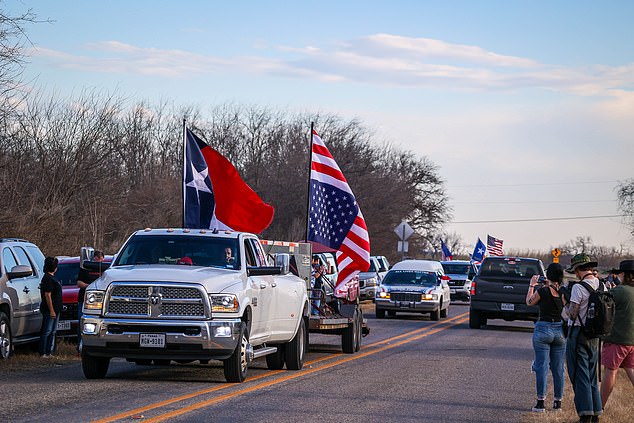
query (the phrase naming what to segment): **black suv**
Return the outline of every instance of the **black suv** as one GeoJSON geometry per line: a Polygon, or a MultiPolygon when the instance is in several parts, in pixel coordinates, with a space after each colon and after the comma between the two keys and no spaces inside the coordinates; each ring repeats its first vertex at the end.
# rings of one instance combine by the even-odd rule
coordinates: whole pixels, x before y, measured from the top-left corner
{"type": "Polygon", "coordinates": [[[500,318],[508,321],[517,320],[537,321],[539,310],[537,306],[527,306],[525,302],[530,280],[533,275],[544,276],[544,268],[541,260],[533,258],[505,257],[486,257],[471,285],[471,298],[469,322],[470,328],[476,329],[487,324],[487,318],[500,318]]]}

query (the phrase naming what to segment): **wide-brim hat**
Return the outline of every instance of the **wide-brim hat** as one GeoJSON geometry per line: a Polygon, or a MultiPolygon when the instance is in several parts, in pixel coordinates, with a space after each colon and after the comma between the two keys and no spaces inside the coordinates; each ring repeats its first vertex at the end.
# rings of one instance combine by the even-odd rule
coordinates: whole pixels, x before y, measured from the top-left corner
{"type": "Polygon", "coordinates": [[[609,273],[618,273],[616,274],[623,272],[634,273],[634,260],[630,259],[629,260],[625,260],[620,262],[619,267],[611,270],[610,271],[609,273]]]}
{"type": "Polygon", "coordinates": [[[598,267],[598,262],[592,260],[588,254],[584,253],[580,253],[572,257],[570,267],[565,270],[569,273],[573,273],[578,267],[583,266],[598,267]]]}

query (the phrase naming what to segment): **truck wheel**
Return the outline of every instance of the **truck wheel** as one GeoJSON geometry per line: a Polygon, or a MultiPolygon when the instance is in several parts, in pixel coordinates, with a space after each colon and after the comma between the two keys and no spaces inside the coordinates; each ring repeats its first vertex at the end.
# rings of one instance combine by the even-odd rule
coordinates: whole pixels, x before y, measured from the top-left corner
{"type": "Polygon", "coordinates": [[[433,321],[438,321],[440,318],[440,305],[439,308],[436,310],[431,312],[430,315],[430,319],[433,321]]]}
{"type": "Polygon", "coordinates": [[[361,347],[362,330],[363,320],[363,315],[361,311],[359,309],[359,315],[358,313],[359,318],[357,322],[357,332],[356,339],[357,339],[355,347],[355,352],[356,352],[360,351],[361,347]]]}
{"type": "Polygon", "coordinates": [[[356,340],[358,332],[357,328],[358,324],[358,315],[356,310],[352,320],[352,324],[347,327],[343,330],[342,337],[342,348],[343,352],[347,354],[351,354],[355,352],[355,348],[358,340],[356,340]]]}
{"type": "Polygon", "coordinates": [[[9,320],[6,314],[0,311],[0,359],[8,359],[12,353],[13,349],[12,338],[9,320]]]}
{"type": "Polygon", "coordinates": [[[382,319],[385,318],[386,311],[384,309],[380,309],[376,308],[375,312],[376,314],[376,318],[382,319]]]}
{"type": "Polygon", "coordinates": [[[278,351],[272,354],[266,355],[266,360],[267,366],[269,370],[279,370],[283,369],[285,362],[284,354],[285,356],[284,344],[279,344],[281,345],[276,345],[278,351]]]}
{"type": "Polygon", "coordinates": [[[295,336],[285,347],[285,355],[286,366],[288,370],[301,370],[303,366],[306,347],[306,327],[304,318],[302,318],[300,322],[298,330],[295,336]]]}
{"type": "Polygon", "coordinates": [[[474,310],[470,310],[469,319],[469,327],[472,329],[480,329],[481,325],[482,325],[480,312],[474,310]]]}
{"type": "Polygon", "coordinates": [[[84,375],[87,379],[100,379],[104,378],[107,373],[109,367],[110,359],[109,357],[93,357],[86,353],[82,353],[82,368],[84,375]]]}
{"type": "Polygon", "coordinates": [[[223,361],[224,373],[227,382],[240,383],[244,381],[247,375],[248,363],[247,358],[248,332],[244,323],[240,327],[239,343],[231,356],[227,359],[223,361]]]}
{"type": "Polygon", "coordinates": [[[440,317],[442,318],[446,318],[448,315],[448,310],[449,306],[448,305],[445,309],[441,309],[440,312],[440,317]]]}

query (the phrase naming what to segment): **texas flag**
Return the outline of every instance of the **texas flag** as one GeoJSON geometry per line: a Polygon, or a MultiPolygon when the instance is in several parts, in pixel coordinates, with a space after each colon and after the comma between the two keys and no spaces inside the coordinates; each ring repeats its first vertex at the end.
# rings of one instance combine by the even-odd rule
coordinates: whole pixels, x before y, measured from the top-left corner
{"type": "Polygon", "coordinates": [[[263,202],[261,198],[242,180],[234,166],[223,156],[191,132],[185,127],[185,142],[183,180],[183,224],[185,228],[231,230],[255,233],[260,233],[272,222],[274,211],[273,207],[263,202]]]}
{"type": "Polygon", "coordinates": [[[448,246],[441,239],[442,262],[443,261],[449,261],[453,260],[453,255],[448,246]]]}

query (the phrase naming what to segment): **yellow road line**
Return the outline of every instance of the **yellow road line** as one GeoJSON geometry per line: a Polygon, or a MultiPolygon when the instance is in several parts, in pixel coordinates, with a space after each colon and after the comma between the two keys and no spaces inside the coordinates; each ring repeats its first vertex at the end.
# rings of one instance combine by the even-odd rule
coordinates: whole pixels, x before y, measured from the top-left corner
{"type": "MultiPolygon", "coordinates": [[[[132,416],[139,415],[150,410],[163,407],[202,395],[237,386],[233,384],[226,383],[221,385],[197,391],[151,404],[94,421],[92,423],[109,423],[132,416]]],[[[370,344],[364,345],[364,349],[392,342],[399,339],[410,336],[414,336],[422,332],[428,331],[440,325],[444,325],[463,317],[468,313],[464,313],[441,322],[383,340],[370,344]]],[[[271,382],[279,381],[282,382],[305,374],[309,374],[321,369],[331,368],[333,364],[325,366],[321,366],[315,369],[311,369],[295,373],[289,378],[277,379],[271,382]]],[[[248,378],[248,381],[251,382],[266,378],[269,378],[287,371],[281,370],[272,370],[264,374],[248,378]]],[[[331,360],[342,355],[341,353],[331,353],[333,354],[313,360],[305,362],[305,366],[313,365],[325,361],[331,360]]],[[[375,352],[375,350],[368,352],[355,354],[349,358],[341,360],[341,363],[347,362],[356,357],[360,358],[375,352]]],[[[388,347],[384,347],[376,351],[376,352],[403,344],[399,342],[388,347]]],[[[230,398],[232,393],[214,398],[220,401],[226,397],[230,398]]],[[[251,390],[239,390],[234,394],[239,394],[251,392],[251,390]]],[[[256,386],[260,387],[270,386],[265,383],[256,386]]],[[[410,342],[420,337],[414,339],[410,339],[406,342],[410,342]]]]}
{"type": "Polygon", "coordinates": [[[458,324],[465,322],[467,317],[449,324],[442,327],[438,327],[432,330],[404,340],[365,352],[356,354],[312,369],[298,372],[269,381],[263,382],[250,387],[226,394],[204,401],[184,407],[144,420],[144,422],[158,423],[196,410],[210,406],[229,399],[291,380],[311,374],[336,366],[369,356],[389,349],[415,341],[447,329],[458,324]]]}

